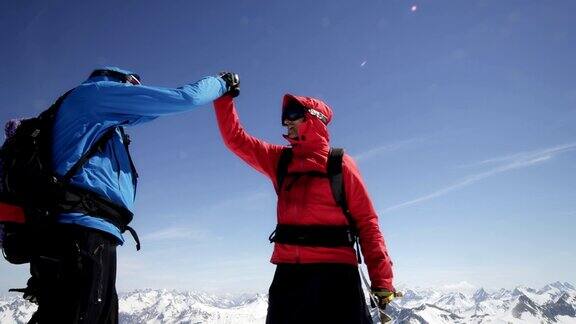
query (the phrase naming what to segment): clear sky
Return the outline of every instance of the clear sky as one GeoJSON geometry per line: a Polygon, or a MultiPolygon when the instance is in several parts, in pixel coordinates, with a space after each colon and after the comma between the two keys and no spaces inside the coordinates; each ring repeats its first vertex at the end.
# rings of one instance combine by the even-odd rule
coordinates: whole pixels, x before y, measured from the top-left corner
{"type": "MultiPolygon", "coordinates": [[[[242,94],[237,100],[240,117],[249,133],[275,143],[283,143],[279,104],[285,92],[322,98],[336,111],[330,128],[333,146],[343,147],[356,158],[380,217],[380,223],[395,265],[396,283],[400,286],[433,286],[462,282],[484,287],[539,286],[555,280],[576,282],[576,69],[576,2],[571,0],[481,0],[253,1],[4,1],[0,2],[0,120],[37,114],[64,92],[84,80],[93,68],[111,64],[138,72],[146,84],[175,87],[227,69],[241,74],[242,94]]],[[[141,174],[134,224],[142,239],[142,251],[136,252],[131,237],[119,251],[118,289],[124,291],[139,288],[168,288],[216,291],[266,291],[275,267],[268,262],[272,248],[266,239],[275,225],[275,192],[267,179],[244,164],[222,145],[211,104],[187,113],[171,116],[129,129],[133,139],[133,156],[141,174]]],[[[0,267],[0,290],[24,285],[27,269],[1,262],[0,267]]]]}

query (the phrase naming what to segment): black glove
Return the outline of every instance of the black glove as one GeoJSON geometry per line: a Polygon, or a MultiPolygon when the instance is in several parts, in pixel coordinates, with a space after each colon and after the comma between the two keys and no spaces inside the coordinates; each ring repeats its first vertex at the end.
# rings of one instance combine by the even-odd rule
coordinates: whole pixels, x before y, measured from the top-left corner
{"type": "Polygon", "coordinates": [[[239,76],[237,73],[229,72],[222,72],[218,75],[226,82],[227,87],[227,91],[224,95],[229,95],[233,97],[237,97],[240,93],[240,81],[239,76]]]}
{"type": "Polygon", "coordinates": [[[25,288],[15,288],[9,289],[9,292],[16,292],[23,293],[23,298],[28,301],[35,304],[38,304],[38,297],[39,293],[35,278],[31,277],[28,281],[27,283],[27,287],[25,288]]]}

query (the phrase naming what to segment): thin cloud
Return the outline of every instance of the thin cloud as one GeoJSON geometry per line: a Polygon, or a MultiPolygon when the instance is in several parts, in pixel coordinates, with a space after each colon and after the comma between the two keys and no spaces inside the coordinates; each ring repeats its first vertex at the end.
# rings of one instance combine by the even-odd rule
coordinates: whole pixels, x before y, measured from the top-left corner
{"type": "Polygon", "coordinates": [[[120,258],[118,258],[118,269],[119,275],[124,276],[130,276],[142,273],[143,271],[147,269],[147,265],[143,259],[128,255],[124,255],[120,258]]]}
{"type": "MultiPolygon", "coordinates": [[[[257,255],[246,253],[226,257],[214,260],[209,258],[202,262],[191,261],[185,264],[178,263],[166,264],[160,264],[156,262],[150,262],[151,258],[124,258],[119,258],[119,291],[126,291],[147,288],[178,289],[202,291],[211,290],[221,290],[224,285],[228,291],[240,291],[239,287],[249,281],[250,286],[258,291],[266,289],[260,286],[271,276],[270,270],[267,266],[267,254],[257,255]]],[[[246,291],[243,286],[241,291],[246,291]]]]}
{"type": "MultiPolygon", "coordinates": [[[[166,224],[167,226],[141,236],[143,240],[152,241],[181,240],[194,241],[202,241],[208,239],[221,239],[208,230],[200,228],[195,228],[187,224],[178,224],[178,220],[184,217],[178,214],[174,215],[167,215],[163,217],[166,219],[171,219],[176,221],[176,223],[166,224]]],[[[265,201],[269,201],[271,196],[272,192],[257,191],[241,194],[233,198],[220,200],[213,204],[196,211],[194,215],[198,217],[204,217],[204,215],[210,215],[221,212],[227,212],[241,208],[260,208],[265,201]]]]}
{"type": "Polygon", "coordinates": [[[403,140],[381,146],[374,148],[368,150],[354,155],[354,159],[357,161],[367,160],[372,158],[378,155],[385,153],[396,151],[405,147],[411,144],[423,141],[423,138],[414,138],[412,139],[403,140]]]}
{"type": "Polygon", "coordinates": [[[446,292],[457,292],[470,291],[474,291],[479,288],[474,285],[465,281],[458,282],[460,283],[447,284],[440,287],[437,289],[446,292]]]}
{"type": "Polygon", "coordinates": [[[205,239],[209,237],[209,231],[205,230],[201,230],[188,228],[179,226],[174,226],[161,229],[157,231],[146,234],[143,238],[150,241],[157,240],[187,240],[200,241],[205,239]]]}
{"type": "Polygon", "coordinates": [[[258,206],[264,201],[268,201],[272,196],[273,190],[267,186],[265,190],[263,187],[260,191],[246,192],[235,195],[235,197],[220,201],[210,206],[206,209],[211,211],[218,210],[230,210],[239,206],[243,206],[247,205],[252,206],[258,206]]]}
{"type": "Polygon", "coordinates": [[[498,163],[507,163],[521,160],[525,160],[541,156],[554,155],[569,151],[576,149],[576,143],[572,143],[568,144],[565,144],[542,150],[538,150],[534,151],[517,153],[499,157],[492,158],[481,161],[463,166],[464,167],[474,167],[481,166],[498,163]]]}
{"type": "Polygon", "coordinates": [[[19,39],[23,39],[25,34],[33,31],[33,29],[37,27],[40,20],[44,18],[46,12],[48,11],[49,7],[45,7],[45,8],[40,9],[26,24],[24,28],[22,28],[19,32],[19,39]]]}
{"type": "Polygon", "coordinates": [[[527,167],[545,162],[560,154],[576,149],[576,143],[571,143],[541,150],[514,154],[502,157],[485,160],[473,165],[483,165],[500,162],[504,164],[493,168],[487,171],[471,175],[456,183],[427,195],[386,208],[381,212],[383,213],[411,206],[446,195],[451,192],[473,184],[486,178],[509,171],[527,167]]]}

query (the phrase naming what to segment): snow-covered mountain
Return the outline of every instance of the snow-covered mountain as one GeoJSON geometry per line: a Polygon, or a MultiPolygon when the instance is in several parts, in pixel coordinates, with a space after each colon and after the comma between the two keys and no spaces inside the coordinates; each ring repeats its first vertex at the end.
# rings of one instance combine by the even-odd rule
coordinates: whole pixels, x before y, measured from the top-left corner
{"type": "MultiPolygon", "coordinates": [[[[246,294],[234,296],[230,295],[217,295],[204,293],[157,290],[148,289],[119,294],[119,322],[123,324],[182,323],[241,324],[264,323],[267,309],[267,296],[260,294],[246,294]]],[[[0,297],[0,324],[26,323],[36,309],[35,305],[29,303],[18,297],[0,297]]]]}
{"type": "Polygon", "coordinates": [[[220,323],[233,324],[264,323],[267,309],[267,296],[263,295],[219,296],[202,293],[167,291],[163,290],[145,290],[119,295],[120,323],[132,324],[153,323],[220,323]]]}
{"type": "Polygon", "coordinates": [[[405,297],[394,304],[390,311],[394,316],[397,323],[576,323],[576,288],[568,283],[555,282],[538,290],[527,287],[518,287],[512,290],[501,289],[491,294],[481,287],[473,292],[442,292],[432,289],[409,290],[405,297]]]}
{"type": "Polygon", "coordinates": [[[8,297],[4,298],[0,298],[0,324],[9,323],[25,323],[29,320],[36,309],[36,305],[30,303],[21,298],[15,297],[8,297]]]}
{"type": "MultiPolygon", "coordinates": [[[[460,291],[437,289],[409,289],[405,291],[405,296],[389,306],[388,313],[395,318],[395,323],[576,323],[576,288],[568,283],[555,282],[539,289],[520,287],[510,290],[503,289],[493,292],[482,289],[460,291]]],[[[233,323],[237,324],[250,323],[264,323],[267,309],[267,296],[262,294],[246,294],[237,296],[161,290],[140,290],[120,295],[120,323],[233,323]]],[[[0,297],[0,324],[17,323],[25,323],[34,311],[34,306],[16,297],[0,297]]]]}

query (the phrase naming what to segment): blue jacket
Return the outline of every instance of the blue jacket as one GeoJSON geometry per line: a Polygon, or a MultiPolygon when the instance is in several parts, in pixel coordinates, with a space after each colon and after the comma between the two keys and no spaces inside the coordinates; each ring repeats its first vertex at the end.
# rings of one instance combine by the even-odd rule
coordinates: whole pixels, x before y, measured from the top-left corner
{"type": "MultiPolygon", "coordinates": [[[[175,89],[125,84],[106,76],[91,77],[72,91],[64,100],[56,116],[53,134],[53,164],[57,174],[64,175],[106,130],[120,125],[129,126],[151,121],[160,116],[188,111],[214,100],[226,92],[226,84],[220,77],[206,77],[194,83],[175,89]]],[[[73,184],[89,189],[100,194],[113,202],[121,205],[133,212],[135,191],[129,158],[119,131],[116,133],[101,152],[95,154],[71,180],[73,184]]],[[[59,222],[78,225],[107,232],[117,237],[122,244],[124,241],[119,229],[110,223],[99,218],[77,213],[60,215],[59,222]]],[[[115,68],[106,68],[125,73],[132,73],[115,68]]]]}

